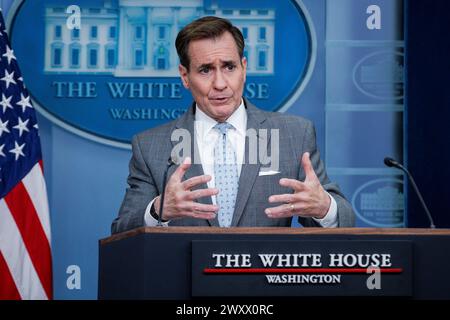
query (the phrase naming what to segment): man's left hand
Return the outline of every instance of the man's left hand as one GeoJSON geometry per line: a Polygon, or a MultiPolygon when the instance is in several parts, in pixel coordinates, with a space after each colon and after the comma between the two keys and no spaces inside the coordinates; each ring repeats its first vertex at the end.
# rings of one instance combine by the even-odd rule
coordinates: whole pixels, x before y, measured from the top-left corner
{"type": "Polygon", "coordinates": [[[310,160],[310,154],[307,152],[303,154],[301,161],[306,177],[304,182],[293,179],[282,178],[279,182],[281,186],[292,188],[295,193],[274,195],[269,197],[269,203],[284,203],[276,207],[268,208],[265,211],[266,215],[271,218],[282,218],[295,216],[310,217],[321,219],[325,217],[330,207],[331,201],[330,197],[324,189],[315,173],[310,160]]]}

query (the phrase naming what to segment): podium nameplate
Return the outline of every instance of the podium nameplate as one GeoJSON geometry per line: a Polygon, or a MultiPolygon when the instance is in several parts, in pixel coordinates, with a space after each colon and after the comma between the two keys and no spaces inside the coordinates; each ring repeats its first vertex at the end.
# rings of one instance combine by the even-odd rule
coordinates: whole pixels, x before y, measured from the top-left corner
{"type": "Polygon", "coordinates": [[[350,241],[343,240],[329,241],[307,241],[303,240],[293,241],[212,241],[192,240],[192,296],[200,297],[215,296],[412,296],[412,245],[410,241],[386,240],[350,241]]]}

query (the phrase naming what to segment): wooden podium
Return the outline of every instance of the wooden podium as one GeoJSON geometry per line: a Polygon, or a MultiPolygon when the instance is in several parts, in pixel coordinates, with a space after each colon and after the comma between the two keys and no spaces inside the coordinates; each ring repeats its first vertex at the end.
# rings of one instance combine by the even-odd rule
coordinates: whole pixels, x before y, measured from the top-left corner
{"type": "MultiPolygon", "coordinates": [[[[364,290],[362,295],[398,295],[414,299],[450,299],[450,229],[399,229],[353,228],[330,229],[318,228],[251,228],[147,227],[133,230],[112,236],[99,241],[99,280],[98,295],[99,299],[143,299],[184,300],[198,297],[231,296],[281,296],[285,294],[289,296],[349,296],[360,295],[352,293],[364,290]],[[225,258],[228,248],[233,253],[247,253],[257,249],[259,253],[268,253],[272,247],[276,250],[290,246],[301,248],[294,252],[316,252],[310,250],[333,250],[333,258],[337,257],[339,252],[369,252],[377,258],[380,252],[389,252],[393,250],[393,261],[400,261],[400,268],[389,268],[381,269],[381,281],[384,290],[367,290],[357,277],[370,277],[360,268],[302,268],[266,269],[249,267],[248,260],[244,268],[224,268],[238,266],[237,258],[241,257],[229,255],[234,259],[222,268],[213,269],[219,265],[220,259],[210,260],[220,252],[225,258]],[[272,279],[270,274],[279,274],[282,269],[287,274],[276,279],[309,279],[302,274],[324,272],[330,274],[344,273],[341,279],[349,279],[338,285],[287,285],[277,284],[269,286],[266,280],[272,279]],[[213,287],[221,282],[227,284],[220,289],[213,287]],[[352,292],[353,281],[360,287],[352,292]],[[213,246],[212,250],[204,254],[209,246],[213,246]],[[303,275],[290,276],[289,274],[298,273],[303,275]],[[395,282],[399,276],[404,277],[395,282]],[[207,273],[221,273],[216,275],[207,273]]],[[[354,262],[349,258],[347,263],[354,262]]]]}

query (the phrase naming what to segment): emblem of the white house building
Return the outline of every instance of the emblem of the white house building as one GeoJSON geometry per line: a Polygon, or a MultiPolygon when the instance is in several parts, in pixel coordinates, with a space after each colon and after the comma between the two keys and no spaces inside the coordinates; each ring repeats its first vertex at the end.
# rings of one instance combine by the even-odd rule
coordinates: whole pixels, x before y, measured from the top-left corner
{"type": "Polygon", "coordinates": [[[84,73],[107,73],[119,77],[177,77],[179,63],[174,44],[178,32],[187,24],[200,16],[211,15],[227,18],[240,29],[244,36],[246,44],[245,54],[248,60],[248,73],[257,75],[273,73],[274,30],[275,9],[221,9],[216,5],[207,8],[203,7],[203,0],[187,1],[151,1],[121,0],[118,7],[112,7],[112,1],[105,1],[104,6],[99,8],[80,8],[84,26],[80,29],[70,29],[65,27],[67,18],[65,7],[47,7],[45,18],[46,25],[45,64],[45,72],[84,73]]]}

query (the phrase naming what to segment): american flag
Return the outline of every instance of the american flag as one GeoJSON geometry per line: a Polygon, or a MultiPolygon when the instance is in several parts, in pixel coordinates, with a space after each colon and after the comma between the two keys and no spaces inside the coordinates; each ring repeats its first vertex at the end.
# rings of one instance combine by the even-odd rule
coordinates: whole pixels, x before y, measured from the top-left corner
{"type": "MultiPolygon", "coordinates": [[[[45,182],[43,172],[42,157],[35,110],[32,105],[30,97],[24,85],[22,76],[5,30],[4,20],[0,8],[0,190],[0,299],[52,299],[52,274],[51,241],[49,213],[45,182]]],[[[29,58],[34,59],[31,52],[29,58]]]]}

